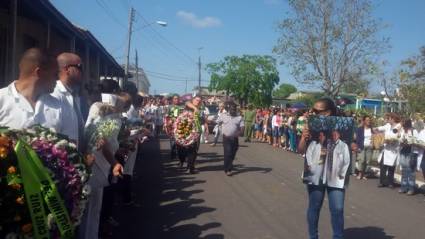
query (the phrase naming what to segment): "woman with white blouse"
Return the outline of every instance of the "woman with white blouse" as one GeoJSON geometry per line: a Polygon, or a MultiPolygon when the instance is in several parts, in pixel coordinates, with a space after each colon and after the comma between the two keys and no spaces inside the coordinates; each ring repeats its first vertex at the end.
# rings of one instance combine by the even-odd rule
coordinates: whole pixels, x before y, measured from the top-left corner
{"type": "Polygon", "coordinates": [[[400,146],[399,142],[401,135],[401,119],[399,115],[395,113],[389,113],[388,115],[389,123],[383,126],[377,127],[374,132],[383,132],[385,140],[384,147],[382,151],[378,157],[378,162],[380,162],[380,181],[377,187],[387,187],[394,188],[394,177],[395,169],[399,156],[400,146]]]}
{"type": "Polygon", "coordinates": [[[309,200],[307,215],[309,238],[318,238],[318,225],[320,212],[324,199],[325,193],[327,193],[331,217],[331,221],[333,232],[333,238],[343,238],[344,226],[344,212],[346,180],[347,171],[350,164],[350,157],[348,145],[340,139],[340,132],[336,130],[332,130],[332,140],[326,140],[325,134],[321,132],[316,136],[313,135],[313,140],[309,145],[306,152],[305,176],[307,174],[308,178],[304,177],[307,188],[309,200]]]}

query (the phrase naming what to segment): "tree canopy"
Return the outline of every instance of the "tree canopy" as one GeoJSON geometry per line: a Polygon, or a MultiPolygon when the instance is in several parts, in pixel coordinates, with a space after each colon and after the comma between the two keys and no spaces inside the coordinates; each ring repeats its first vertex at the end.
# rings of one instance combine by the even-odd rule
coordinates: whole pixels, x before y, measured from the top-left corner
{"type": "Polygon", "coordinates": [[[270,56],[248,55],[241,56],[227,56],[220,62],[208,64],[206,68],[211,75],[209,89],[220,90],[225,91],[227,95],[231,95],[237,99],[243,105],[250,103],[256,106],[269,106],[272,102],[272,90],[279,81],[279,74],[276,67],[276,60],[270,56]]]}
{"type": "Polygon", "coordinates": [[[278,87],[278,88],[273,91],[273,97],[282,98],[286,98],[291,94],[297,92],[297,88],[291,84],[283,83],[278,87]]]}
{"type": "Polygon", "coordinates": [[[384,26],[372,17],[373,6],[370,0],[288,0],[288,5],[292,10],[284,20],[279,23],[278,30],[281,34],[273,51],[281,57],[281,63],[289,66],[292,74],[299,83],[310,84],[320,87],[328,96],[335,98],[340,92],[343,86],[349,83],[353,76],[359,76],[356,80],[363,80],[365,75],[370,74],[369,66],[374,64],[378,57],[389,48],[388,38],[379,39],[378,33],[384,26]]]}
{"type": "Polygon", "coordinates": [[[418,55],[411,57],[406,60],[402,62],[402,69],[399,74],[400,82],[399,89],[400,97],[401,97],[408,101],[409,109],[411,113],[418,112],[425,112],[425,54],[425,46],[420,49],[420,53],[418,55]]]}

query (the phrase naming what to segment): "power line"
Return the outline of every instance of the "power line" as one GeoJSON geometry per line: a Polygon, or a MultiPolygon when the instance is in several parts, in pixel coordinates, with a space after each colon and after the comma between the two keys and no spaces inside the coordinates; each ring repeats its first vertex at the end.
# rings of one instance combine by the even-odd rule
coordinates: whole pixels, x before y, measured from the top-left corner
{"type": "Polygon", "coordinates": [[[125,28],[127,27],[118,20],[118,19],[108,7],[106,3],[102,0],[96,0],[96,2],[105,12],[109,17],[119,25],[125,28]]]}
{"type": "MultiPolygon", "coordinates": [[[[186,82],[184,81],[192,82],[199,81],[193,78],[188,78],[170,77],[164,76],[149,72],[145,71],[145,74],[149,76],[150,77],[171,81],[180,82],[186,82]]],[[[209,82],[205,80],[204,80],[203,82],[209,82]]]]}
{"type": "MultiPolygon", "coordinates": [[[[173,48],[176,50],[192,63],[196,64],[196,61],[182,50],[167,39],[161,34],[152,27],[148,25],[149,28],[160,38],[168,44],[173,48]]],[[[136,13],[146,24],[150,24],[149,23],[137,10],[136,13]]]]}
{"type": "Polygon", "coordinates": [[[181,76],[175,75],[164,73],[157,72],[144,69],[145,72],[156,74],[161,75],[163,75],[167,77],[171,77],[184,78],[192,78],[188,76],[181,76]]]}

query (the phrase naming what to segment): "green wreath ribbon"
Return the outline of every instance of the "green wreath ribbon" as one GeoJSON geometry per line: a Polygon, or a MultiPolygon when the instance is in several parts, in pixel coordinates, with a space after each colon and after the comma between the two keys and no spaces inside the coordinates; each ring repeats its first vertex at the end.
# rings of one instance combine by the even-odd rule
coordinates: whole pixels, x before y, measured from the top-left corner
{"type": "Polygon", "coordinates": [[[17,156],[19,166],[22,173],[21,173],[24,186],[25,195],[33,224],[34,236],[37,239],[45,239],[49,238],[49,231],[47,227],[47,223],[46,214],[44,210],[43,201],[45,202],[48,208],[54,217],[62,238],[73,238],[74,234],[74,228],[64,204],[55,184],[35,151],[27,144],[22,140],[19,139],[15,147],[15,151],[17,156]]]}

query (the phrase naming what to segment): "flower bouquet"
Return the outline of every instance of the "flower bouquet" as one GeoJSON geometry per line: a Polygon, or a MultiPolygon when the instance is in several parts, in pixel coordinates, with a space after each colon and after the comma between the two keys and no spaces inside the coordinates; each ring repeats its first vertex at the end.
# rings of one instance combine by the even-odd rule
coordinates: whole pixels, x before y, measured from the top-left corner
{"type": "Polygon", "coordinates": [[[197,126],[196,128],[196,120],[194,119],[194,115],[193,113],[189,111],[185,111],[177,117],[174,123],[174,137],[177,145],[183,146],[184,147],[188,147],[194,144],[198,139],[200,135],[198,128],[197,126]]]}
{"type": "Polygon", "coordinates": [[[165,132],[169,137],[173,137],[173,133],[174,133],[173,129],[174,121],[172,117],[167,115],[165,116],[164,117],[164,128],[165,132]]]}
{"type": "Polygon", "coordinates": [[[0,128],[0,192],[0,209],[1,213],[0,220],[0,238],[74,238],[74,229],[81,221],[90,190],[87,182],[89,174],[87,169],[83,162],[83,157],[79,153],[75,144],[70,142],[64,137],[40,126],[34,126],[24,130],[10,130],[6,128],[0,128]]]}
{"type": "Polygon", "coordinates": [[[400,139],[397,137],[388,137],[386,136],[384,140],[385,144],[388,145],[398,145],[400,143],[400,139]]]}

